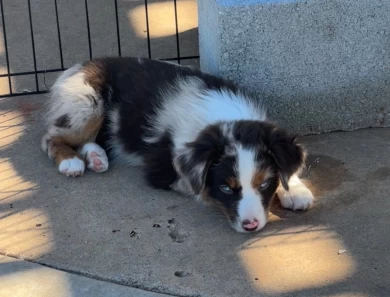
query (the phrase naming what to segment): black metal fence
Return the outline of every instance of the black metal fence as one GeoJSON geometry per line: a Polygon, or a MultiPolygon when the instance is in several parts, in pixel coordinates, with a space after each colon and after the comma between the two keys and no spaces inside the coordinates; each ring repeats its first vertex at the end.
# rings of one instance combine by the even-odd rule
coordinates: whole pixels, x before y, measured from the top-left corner
{"type": "MultiPolygon", "coordinates": [[[[11,72],[9,55],[12,50],[7,42],[7,35],[13,28],[8,28],[5,16],[7,12],[4,7],[3,0],[0,1],[4,48],[4,52],[6,67],[6,73],[0,74],[0,79],[8,78],[8,83],[9,93],[0,94],[0,98],[5,97],[33,94],[40,94],[48,92],[48,87],[45,80],[45,75],[49,73],[58,73],[67,69],[64,65],[63,42],[61,35],[61,31],[58,0],[46,0],[54,2],[54,8],[56,24],[55,29],[58,40],[59,59],[57,67],[45,69],[38,69],[37,64],[36,41],[36,37],[34,33],[34,16],[31,7],[31,0],[27,0],[28,18],[31,40],[24,46],[31,47],[32,53],[32,60],[33,69],[30,71],[11,72]],[[33,76],[35,90],[13,91],[13,85],[12,78],[23,76],[32,76],[33,76]],[[43,73],[44,87],[39,83],[43,73]]],[[[166,58],[160,60],[174,61],[180,64],[186,60],[198,59],[199,55],[181,55],[181,48],[179,34],[177,0],[172,0],[174,7],[176,49],[176,53],[174,57],[166,58]]],[[[124,37],[120,35],[120,24],[118,16],[118,0],[106,0],[114,2],[115,18],[110,21],[115,22],[116,31],[117,55],[121,56],[123,52],[122,42],[124,37]]],[[[89,57],[91,60],[93,56],[93,48],[91,40],[91,30],[89,4],[89,0],[79,0],[84,2],[85,8],[85,25],[87,30],[89,57]]],[[[150,21],[148,0],[143,0],[146,19],[146,28],[147,56],[150,58],[155,58],[152,51],[149,25],[150,21]]]]}

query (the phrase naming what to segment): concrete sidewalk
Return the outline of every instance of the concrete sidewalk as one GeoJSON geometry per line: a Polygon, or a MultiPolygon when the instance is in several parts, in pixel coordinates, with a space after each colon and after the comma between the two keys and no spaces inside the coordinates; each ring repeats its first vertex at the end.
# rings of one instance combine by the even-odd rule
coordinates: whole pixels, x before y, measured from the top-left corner
{"type": "Polygon", "coordinates": [[[3,256],[0,256],[0,296],[25,297],[29,296],[50,297],[70,297],[74,296],[91,297],[127,297],[131,296],[144,297],[169,297],[168,295],[153,293],[112,283],[96,280],[75,274],[68,273],[45,267],[41,265],[23,261],[3,256]]]}
{"type": "MultiPolygon", "coordinates": [[[[120,291],[131,287],[177,296],[250,297],[254,296],[377,297],[390,297],[390,255],[388,251],[390,240],[390,201],[388,195],[390,188],[390,129],[369,129],[346,133],[340,132],[303,138],[309,150],[308,170],[305,175],[316,196],[316,203],[313,209],[305,213],[286,211],[274,206],[269,224],[262,232],[251,235],[239,234],[232,230],[224,219],[211,210],[189,199],[170,192],[152,190],[145,185],[139,169],[113,167],[103,175],[90,172],[77,179],[66,178],[58,173],[52,163],[40,150],[40,139],[43,132],[41,116],[45,96],[27,96],[0,100],[0,253],[31,260],[73,273],[53,272],[53,278],[58,273],[68,279],[66,287],[58,283],[59,293],[65,290],[70,297],[87,296],[88,288],[107,288],[107,296],[144,296],[120,291]],[[106,281],[103,285],[95,280],[69,281],[80,278],[72,273],[106,281]],[[124,285],[119,287],[109,282],[124,285]]],[[[35,278],[40,279],[34,272],[47,268],[29,269],[29,263],[8,263],[4,258],[0,268],[0,289],[13,286],[20,266],[30,277],[21,276],[16,282],[23,283],[35,278]]],[[[57,283],[49,281],[54,291],[57,283]]]]}

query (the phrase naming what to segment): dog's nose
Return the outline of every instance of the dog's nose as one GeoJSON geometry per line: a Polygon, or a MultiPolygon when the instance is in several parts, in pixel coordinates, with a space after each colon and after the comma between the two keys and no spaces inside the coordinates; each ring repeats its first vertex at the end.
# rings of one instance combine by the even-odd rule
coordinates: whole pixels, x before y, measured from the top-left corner
{"type": "Polygon", "coordinates": [[[247,219],[242,222],[242,226],[245,231],[249,231],[251,232],[256,230],[259,224],[259,222],[255,219],[254,219],[251,221],[247,219]]]}

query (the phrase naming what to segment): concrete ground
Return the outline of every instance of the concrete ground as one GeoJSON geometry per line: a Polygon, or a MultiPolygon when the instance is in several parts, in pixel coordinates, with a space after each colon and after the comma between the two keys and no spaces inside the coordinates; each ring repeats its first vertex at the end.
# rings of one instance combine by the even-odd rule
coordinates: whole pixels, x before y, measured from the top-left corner
{"type": "Polygon", "coordinates": [[[190,199],[171,192],[152,190],[145,185],[140,169],[113,167],[104,174],[88,172],[81,178],[67,178],[58,173],[52,163],[40,150],[40,139],[43,133],[42,122],[42,106],[46,99],[44,95],[0,99],[0,253],[11,258],[0,258],[0,296],[28,296],[18,292],[25,289],[21,284],[36,289],[49,281],[52,294],[36,294],[33,296],[148,296],[147,291],[177,296],[210,296],[215,297],[238,296],[244,297],[257,296],[390,297],[390,255],[388,250],[390,242],[390,201],[388,195],[390,188],[390,129],[369,129],[346,133],[342,132],[303,137],[309,151],[308,170],[303,174],[316,196],[316,203],[310,211],[296,213],[273,206],[271,221],[261,233],[249,234],[237,234],[217,212],[190,199]],[[18,262],[14,259],[24,259],[50,267],[43,268],[37,264],[18,262]],[[144,293],[131,293],[132,288],[142,289],[144,293]],[[84,293],[93,288],[95,293],[84,293]]]}
{"type": "Polygon", "coordinates": [[[130,296],[145,297],[168,297],[169,295],[154,293],[138,289],[97,280],[45,267],[41,265],[23,261],[5,256],[0,256],[0,296],[24,297],[29,296],[49,297],[53,296],[60,297],[74,296],[91,297],[126,297],[130,296]]]}

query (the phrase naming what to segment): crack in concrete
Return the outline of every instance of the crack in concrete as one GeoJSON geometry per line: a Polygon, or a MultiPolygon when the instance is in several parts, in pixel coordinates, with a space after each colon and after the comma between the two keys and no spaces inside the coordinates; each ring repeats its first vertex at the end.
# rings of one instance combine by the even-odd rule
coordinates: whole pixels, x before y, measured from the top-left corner
{"type": "Polygon", "coordinates": [[[109,283],[142,290],[153,293],[163,294],[174,297],[204,297],[198,294],[194,295],[193,294],[187,295],[181,295],[173,294],[164,290],[153,289],[137,284],[129,282],[123,282],[117,281],[107,278],[102,277],[88,273],[78,271],[66,268],[37,261],[32,259],[20,257],[14,254],[10,253],[5,253],[0,251],[0,255],[3,256],[36,264],[42,265],[42,266],[54,269],[68,273],[85,277],[92,279],[109,283]]]}

